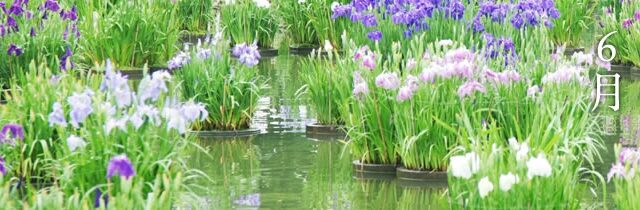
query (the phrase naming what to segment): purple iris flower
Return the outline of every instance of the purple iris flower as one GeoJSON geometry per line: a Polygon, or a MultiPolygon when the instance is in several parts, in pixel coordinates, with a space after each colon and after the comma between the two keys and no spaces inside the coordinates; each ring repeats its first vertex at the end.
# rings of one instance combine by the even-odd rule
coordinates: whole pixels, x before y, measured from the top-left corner
{"type": "Polygon", "coordinates": [[[374,30],[374,31],[369,32],[367,36],[370,40],[375,41],[379,41],[382,37],[382,33],[378,30],[374,30]]]}
{"type": "Polygon", "coordinates": [[[80,30],[78,30],[77,23],[73,23],[75,24],[72,24],[72,33],[76,33],[75,34],[76,37],[74,38],[79,38],[80,36],[80,30]]]}
{"type": "Polygon", "coordinates": [[[625,19],[622,23],[622,27],[626,29],[627,29],[634,23],[633,19],[627,18],[629,19],[625,19]]]}
{"type": "Polygon", "coordinates": [[[0,158],[0,174],[4,175],[2,176],[6,175],[6,170],[5,161],[3,157],[1,155],[0,158]]]}
{"type": "Polygon", "coordinates": [[[448,9],[447,7],[447,15],[451,17],[455,20],[458,20],[462,18],[464,14],[465,7],[463,3],[459,0],[454,0],[452,3],[451,1],[448,9]]]}
{"type": "Polygon", "coordinates": [[[546,19],[544,23],[545,25],[545,26],[549,28],[553,28],[554,26],[553,22],[547,19],[547,21],[546,19]]]}
{"type": "Polygon", "coordinates": [[[45,5],[44,3],[44,8],[45,8],[50,11],[54,12],[58,12],[60,9],[60,7],[57,1],[55,0],[46,0],[45,5]]]}
{"type": "Polygon", "coordinates": [[[11,140],[24,140],[25,136],[24,135],[24,130],[22,126],[17,124],[6,124],[2,129],[0,132],[0,142],[4,142],[5,143],[10,141],[11,140]],[[7,136],[10,132],[11,136],[7,136]]]}
{"type": "Polygon", "coordinates": [[[353,9],[350,5],[339,5],[333,9],[332,19],[336,19],[340,17],[350,17],[353,9]]]}
{"type": "Polygon", "coordinates": [[[60,15],[63,20],[67,20],[76,21],[77,19],[77,7],[74,5],[71,10],[67,11],[66,11],[63,9],[61,10],[60,15]]]}
{"type": "Polygon", "coordinates": [[[525,23],[523,18],[521,14],[517,14],[512,17],[511,22],[512,26],[516,28],[517,29],[521,29],[525,23]]]}
{"type": "Polygon", "coordinates": [[[64,40],[68,40],[68,36],[69,30],[68,24],[66,27],[65,25],[65,31],[63,33],[63,38],[64,40]]]}
{"type": "Polygon", "coordinates": [[[15,1],[11,6],[8,12],[9,15],[19,16],[23,14],[25,12],[24,8],[20,5],[20,1],[15,1]]]}
{"type": "Polygon", "coordinates": [[[373,14],[366,14],[361,17],[362,24],[366,27],[374,27],[378,25],[376,18],[377,17],[373,14]]]}
{"type": "Polygon", "coordinates": [[[101,190],[99,189],[97,189],[95,198],[94,199],[94,208],[99,208],[100,206],[100,200],[102,200],[106,208],[107,205],[108,206],[109,199],[109,195],[107,194],[103,194],[101,190]]]}
{"type": "Polygon", "coordinates": [[[406,23],[406,21],[405,14],[403,12],[399,12],[392,15],[392,20],[394,23],[395,24],[402,24],[406,23]]]}
{"type": "Polygon", "coordinates": [[[106,174],[107,179],[109,179],[115,175],[118,175],[122,177],[125,177],[127,180],[136,175],[135,169],[134,168],[131,162],[126,155],[122,154],[123,155],[118,155],[111,158],[108,165],[107,170],[107,176],[106,174]]]}
{"type": "Polygon", "coordinates": [[[30,31],[30,37],[35,37],[36,35],[35,29],[32,27],[30,31]]]}
{"type": "Polygon", "coordinates": [[[481,16],[476,16],[478,17],[474,18],[472,25],[473,32],[476,33],[480,33],[484,32],[485,29],[480,17],[481,16]]]}
{"type": "Polygon", "coordinates": [[[19,56],[23,54],[23,50],[19,47],[14,44],[11,44],[7,52],[8,55],[10,56],[14,55],[12,56],[19,56]]]}
{"type": "Polygon", "coordinates": [[[6,26],[14,32],[18,32],[19,31],[19,27],[16,22],[15,18],[11,16],[9,16],[7,17],[6,26]]]}
{"type": "Polygon", "coordinates": [[[72,52],[70,46],[66,46],[65,50],[65,54],[63,55],[62,56],[60,60],[60,68],[62,71],[66,71],[74,68],[74,64],[72,60],[71,61],[72,52]]]}
{"type": "Polygon", "coordinates": [[[527,22],[530,26],[534,26],[538,25],[539,21],[538,20],[537,14],[533,11],[529,10],[530,11],[526,11],[523,13],[525,18],[527,22]]]}
{"type": "Polygon", "coordinates": [[[0,37],[4,37],[6,33],[6,30],[4,25],[2,24],[0,24],[0,37]]]}

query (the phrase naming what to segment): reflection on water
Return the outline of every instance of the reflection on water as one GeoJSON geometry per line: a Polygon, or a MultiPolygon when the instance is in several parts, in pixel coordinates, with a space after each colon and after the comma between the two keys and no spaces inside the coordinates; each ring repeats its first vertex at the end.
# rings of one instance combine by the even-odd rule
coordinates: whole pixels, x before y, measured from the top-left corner
{"type": "MultiPolygon", "coordinates": [[[[193,151],[190,164],[210,176],[212,182],[203,182],[202,190],[198,192],[207,204],[205,208],[214,209],[449,209],[446,189],[441,185],[423,186],[391,180],[359,180],[352,177],[350,156],[343,149],[344,145],[335,139],[323,138],[308,138],[304,133],[306,124],[314,122],[313,116],[303,102],[296,98],[296,92],[303,84],[298,78],[298,57],[281,56],[270,60],[262,60],[260,74],[269,80],[269,88],[261,99],[252,126],[262,130],[262,134],[253,138],[219,139],[200,139],[198,144],[206,148],[207,152],[193,151]]],[[[603,163],[596,163],[596,170],[605,175],[615,158],[613,154],[613,144],[619,141],[620,137],[615,135],[604,138],[608,149],[602,152],[603,163]]],[[[609,126],[626,125],[620,121],[619,115],[612,114],[615,123],[607,122],[609,126]]],[[[608,187],[607,191],[612,191],[614,187],[608,187]]],[[[608,129],[615,133],[618,129],[608,129]]]]}

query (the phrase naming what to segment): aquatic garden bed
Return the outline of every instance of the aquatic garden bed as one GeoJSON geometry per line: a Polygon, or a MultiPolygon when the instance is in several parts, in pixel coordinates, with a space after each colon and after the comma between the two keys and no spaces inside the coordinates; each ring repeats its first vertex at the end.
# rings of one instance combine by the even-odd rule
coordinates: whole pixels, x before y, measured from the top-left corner
{"type": "Polygon", "coordinates": [[[261,130],[260,129],[252,128],[248,128],[250,129],[238,130],[221,130],[199,131],[192,131],[191,133],[195,135],[200,138],[215,138],[236,137],[245,137],[254,136],[260,134],[261,130]]]}

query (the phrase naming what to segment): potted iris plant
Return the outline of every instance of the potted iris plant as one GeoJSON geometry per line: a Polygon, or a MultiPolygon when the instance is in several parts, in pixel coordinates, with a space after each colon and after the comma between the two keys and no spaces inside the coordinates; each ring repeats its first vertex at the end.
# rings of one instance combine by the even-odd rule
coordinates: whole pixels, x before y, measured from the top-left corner
{"type": "Polygon", "coordinates": [[[180,29],[179,20],[176,15],[178,9],[169,1],[154,1],[150,4],[146,1],[121,1],[107,6],[95,5],[92,14],[85,17],[83,22],[80,26],[85,35],[80,43],[81,61],[88,68],[108,58],[112,59],[114,65],[124,73],[138,79],[142,79],[142,67],[146,65],[151,66],[151,72],[162,69],[166,69],[165,64],[178,49],[176,44],[180,37],[180,29]]]}
{"type": "Polygon", "coordinates": [[[221,23],[227,36],[232,40],[232,44],[237,45],[243,43],[249,43],[256,42],[258,47],[263,49],[261,53],[263,56],[276,54],[277,50],[273,49],[274,45],[274,38],[279,31],[280,25],[276,11],[268,0],[239,0],[235,1],[227,1],[221,7],[220,16],[221,14],[221,23]]]}
{"type": "Polygon", "coordinates": [[[265,86],[265,82],[259,75],[255,66],[259,63],[260,55],[255,44],[251,45],[242,44],[235,46],[232,50],[232,54],[238,57],[237,63],[232,59],[223,36],[219,33],[211,39],[206,39],[195,47],[193,51],[186,49],[174,57],[167,65],[182,83],[182,96],[205,104],[206,118],[203,122],[195,124],[194,128],[200,136],[251,135],[257,134],[259,130],[250,127],[253,114],[256,110],[257,102],[265,86]]]}

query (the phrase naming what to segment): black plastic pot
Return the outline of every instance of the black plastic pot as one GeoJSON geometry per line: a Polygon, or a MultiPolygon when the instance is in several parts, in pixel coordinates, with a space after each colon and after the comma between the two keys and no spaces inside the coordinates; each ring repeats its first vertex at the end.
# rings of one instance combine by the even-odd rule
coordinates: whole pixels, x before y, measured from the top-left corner
{"type": "Polygon", "coordinates": [[[399,180],[403,180],[419,182],[424,182],[443,183],[447,183],[447,171],[430,171],[414,170],[408,169],[402,166],[396,168],[396,174],[399,180]]]}
{"type": "MultiPolygon", "coordinates": [[[[122,74],[127,76],[129,80],[140,80],[144,77],[143,68],[121,68],[123,69],[119,69],[119,70],[122,74]]],[[[151,74],[157,71],[164,70],[168,69],[165,67],[148,67],[148,74],[151,74]]]]}
{"type": "Polygon", "coordinates": [[[633,80],[640,80],[640,68],[633,66],[635,67],[631,67],[630,71],[630,75],[629,78],[631,78],[633,80]]]}
{"type": "Polygon", "coordinates": [[[289,47],[289,53],[295,55],[309,55],[314,49],[318,49],[320,47],[314,46],[304,46],[302,47],[289,47]]]}
{"type": "Polygon", "coordinates": [[[205,34],[184,34],[180,39],[181,42],[185,43],[189,43],[194,44],[198,43],[198,40],[200,40],[204,41],[207,35],[205,34]]]}
{"type": "Polygon", "coordinates": [[[362,163],[358,159],[352,162],[354,173],[354,177],[361,179],[366,179],[383,180],[394,179],[396,175],[396,164],[372,164],[362,163]]]}
{"type": "Polygon", "coordinates": [[[623,64],[612,64],[611,67],[611,71],[607,72],[610,74],[616,74],[616,73],[623,77],[625,77],[629,76],[630,72],[631,66],[623,64]]]}
{"type": "Polygon", "coordinates": [[[191,133],[199,137],[200,138],[218,138],[239,137],[243,137],[254,136],[260,134],[261,130],[254,128],[249,128],[251,129],[240,130],[236,130],[224,131],[220,130],[200,131],[192,131],[191,133]]]}
{"type": "MultiPolygon", "coordinates": [[[[258,50],[260,54],[260,59],[267,59],[275,57],[279,54],[277,49],[269,48],[259,48],[258,50]]],[[[233,58],[237,58],[237,57],[232,55],[233,58]]],[[[229,51],[232,51],[232,49],[229,49],[229,51]]]]}
{"type": "Polygon", "coordinates": [[[566,48],[564,52],[565,56],[571,57],[575,53],[580,52],[584,52],[584,48],[580,47],[576,48],[566,48]]]}
{"type": "Polygon", "coordinates": [[[321,136],[342,136],[340,137],[346,136],[346,134],[343,129],[339,126],[333,125],[323,125],[315,123],[313,124],[307,124],[305,133],[308,135],[312,135],[316,136],[320,135],[321,136]]]}

